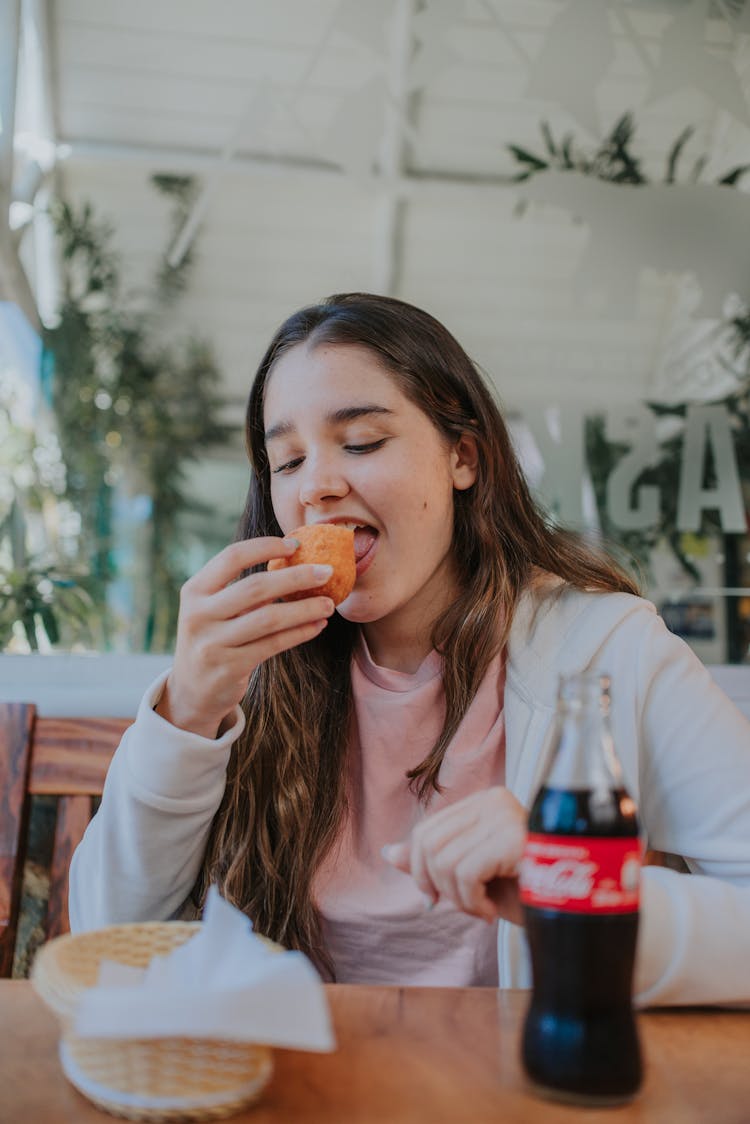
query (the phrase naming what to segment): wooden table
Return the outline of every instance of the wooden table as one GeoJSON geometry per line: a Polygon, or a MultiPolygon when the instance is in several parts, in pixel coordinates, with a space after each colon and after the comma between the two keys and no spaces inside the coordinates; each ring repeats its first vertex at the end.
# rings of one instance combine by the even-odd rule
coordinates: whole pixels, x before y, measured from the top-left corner
{"type": "MultiPolygon", "coordinates": [[[[545,1102],[529,1094],[518,1062],[519,1030],[528,997],[522,992],[501,992],[490,989],[406,989],[340,985],[327,988],[340,1049],[330,1056],[278,1050],[274,1076],[258,1106],[230,1118],[238,1124],[522,1124],[578,1124],[632,1124],[747,1124],[750,1119],[750,1013],[703,1010],[650,1012],[639,1017],[647,1069],[643,1091],[631,1105],[605,1110],[581,1110],[545,1102]]],[[[80,1096],[64,1077],[57,1060],[57,1023],[26,981],[0,981],[0,1121],[4,1124],[100,1124],[111,1119],[80,1096]]]]}

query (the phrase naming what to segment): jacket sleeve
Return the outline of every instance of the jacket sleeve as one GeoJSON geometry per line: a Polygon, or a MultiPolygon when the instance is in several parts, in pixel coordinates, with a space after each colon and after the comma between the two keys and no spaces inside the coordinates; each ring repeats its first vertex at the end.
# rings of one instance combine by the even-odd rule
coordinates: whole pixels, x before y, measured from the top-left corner
{"type": "Polygon", "coordinates": [[[160,696],[168,673],[164,673],[146,692],[133,725],[126,732],[114,756],[106,780],[101,805],[74,854],[71,865],[69,907],[71,926],[73,932],[123,922],[169,919],[180,914],[197,878],[214,814],[222,798],[230,749],[244,727],[244,714],[237,708],[232,726],[214,741],[174,728],[152,709],[160,696]]]}
{"type": "MultiPolygon", "coordinates": [[[[616,644],[620,653],[635,655],[636,693],[625,705],[636,707],[632,717],[638,744],[638,782],[641,819],[650,847],[684,856],[691,874],[647,866],[643,871],[641,923],[636,970],[636,1001],[641,1005],[750,1003],[750,724],[714,682],[709,673],[686,644],[667,630],[662,620],[651,613],[638,613],[624,622],[623,629],[637,629],[637,644],[616,644]]],[[[613,671],[613,692],[620,678],[627,682],[627,668],[613,671]]]]}

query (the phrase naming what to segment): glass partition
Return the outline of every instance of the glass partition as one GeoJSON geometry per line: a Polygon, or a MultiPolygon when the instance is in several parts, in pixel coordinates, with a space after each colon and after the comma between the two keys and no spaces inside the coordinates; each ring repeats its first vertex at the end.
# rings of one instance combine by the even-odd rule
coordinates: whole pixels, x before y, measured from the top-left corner
{"type": "Polygon", "coordinates": [[[746,241],[750,208],[750,22],[745,5],[624,2],[467,3],[270,0],[234,8],[219,27],[211,6],[104,9],[18,2],[18,25],[0,50],[16,73],[15,96],[1,92],[0,195],[9,202],[0,258],[0,650],[170,651],[180,583],[233,537],[248,481],[242,434],[244,404],[254,368],[277,324],[292,310],[332,292],[358,289],[389,293],[428,309],[450,328],[496,387],[532,485],[555,518],[614,544],[673,629],[708,663],[747,662],[750,637],[750,545],[747,528],[750,439],[750,269],[746,241]]]}

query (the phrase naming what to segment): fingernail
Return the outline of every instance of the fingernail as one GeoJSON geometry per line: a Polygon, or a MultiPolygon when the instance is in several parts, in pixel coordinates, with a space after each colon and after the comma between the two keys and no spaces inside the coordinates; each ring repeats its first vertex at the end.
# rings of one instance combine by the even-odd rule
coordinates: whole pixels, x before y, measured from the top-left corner
{"type": "Polygon", "coordinates": [[[324,564],[326,565],[314,565],[313,571],[315,578],[323,580],[331,577],[333,573],[333,567],[330,565],[324,564]]]}
{"type": "Polygon", "coordinates": [[[433,898],[426,894],[423,894],[422,897],[425,911],[428,912],[432,911],[436,905],[437,899],[433,898]]]}
{"type": "Polygon", "coordinates": [[[295,549],[295,550],[299,548],[301,544],[298,539],[291,537],[282,539],[285,546],[295,549]]]}

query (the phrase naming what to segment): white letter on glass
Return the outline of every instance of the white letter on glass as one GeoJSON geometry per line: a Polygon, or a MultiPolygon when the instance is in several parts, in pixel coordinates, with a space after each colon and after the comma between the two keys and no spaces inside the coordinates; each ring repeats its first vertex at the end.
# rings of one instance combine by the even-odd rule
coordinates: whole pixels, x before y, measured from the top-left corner
{"type": "Polygon", "coordinates": [[[606,418],[607,441],[631,445],[629,451],[624,454],[610,474],[607,481],[606,496],[606,509],[612,523],[623,529],[637,530],[655,526],[659,519],[660,494],[658,487],[651,485],[638,487],[635,494],[635,507],[630,503],[633,485],[645,469],[659,463],[660,451],[656,435],[654,415],[649,410],[639,409],[626,415],[609,413],[606,418]]]}
{"type": "Polygon", "coordinates": [[[679,531],[696,532],[700,530],[702,512],[706,509],[718,509],[723,533],[743,533],[746,529],[746,516],[733,445],[727,408],[721,405],[688,406],[686,430],[683,443],[678,502],[677,527],[679,531]],[[710,443],[717,482],[714,488],[703,488],[706,450],[710,443]]]}

